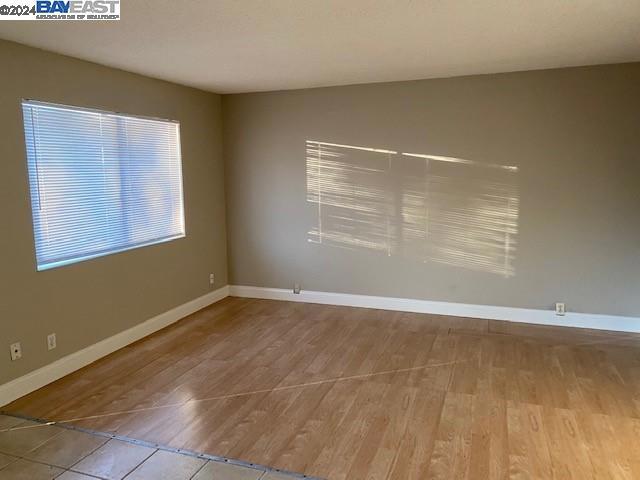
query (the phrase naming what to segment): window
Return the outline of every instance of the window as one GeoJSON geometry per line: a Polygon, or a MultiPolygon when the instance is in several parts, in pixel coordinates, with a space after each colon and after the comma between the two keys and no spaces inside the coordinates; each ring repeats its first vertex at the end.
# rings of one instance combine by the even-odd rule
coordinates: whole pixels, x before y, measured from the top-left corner
{"type": "Polygon", "coordinates": [[[30,101],[22,102],[37,264],[37,270],[44,270],[126,250],[185,237],[179,127],[177,122],[123,115],[109,112],[30,101]]]}

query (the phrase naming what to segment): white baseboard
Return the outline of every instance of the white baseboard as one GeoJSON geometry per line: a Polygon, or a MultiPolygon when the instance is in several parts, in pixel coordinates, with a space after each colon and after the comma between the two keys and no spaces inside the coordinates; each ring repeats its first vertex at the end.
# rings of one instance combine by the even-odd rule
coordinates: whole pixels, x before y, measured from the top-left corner
{"type": "Polygon", "coordinates": [[[93,362],[113,352],[168,326],[189,315],[228,296],[230,287],[225,286],[158,315],[122,332],[83,349],[66,356],[54,362],[0,386],[0,406],[5,405],[93,362]]]}
{"type": "Polygon", "coordinates": [[[412,299],[311,291],[303,291],[299,294],[283,289],[233,285],[223,287],[154,317],[129,329],[62,358],[50,364],[0,386],[0,406],[5,405],[134,342],[170,325],[191,314],[230,295],[240,297],[269,299],[378,309],[508,321],[544,325],[549,325],[640,333],[640,318],[609,315],[567,312],[566,316],[556,316],[554,311],[494,306],[466,304],[412,299]]]}
{"type": "Polygon", "coordinates": [[[269,299],[379,309],[397,311],[499,320],[532,324],[547,325],[640,333],[640,318],[597,314],[567,312],[565,316],[556,316],[555,311],[457,303],[399,298],[337,293],[313,291],[303,291],[299,294],[295,294],[290,290],[270,288],[231,285],[230,296],[269,299]]]}

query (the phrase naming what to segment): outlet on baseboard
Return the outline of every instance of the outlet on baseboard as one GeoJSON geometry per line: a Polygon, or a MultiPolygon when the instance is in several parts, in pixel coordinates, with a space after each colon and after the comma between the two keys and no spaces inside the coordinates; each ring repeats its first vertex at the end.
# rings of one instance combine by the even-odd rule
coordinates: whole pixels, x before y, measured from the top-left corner
{"type": "Polygon", "coordinates": [[[209,277],[209,281],[210,285],[214,285],[215,281],[215,277],[213,273],[210,273],[209,277]]]}
{"type": "Polygon", "coordinates": [[[566,312],[566,308],[565,303],[560,303],[560,302],[555,304],[555,309],[556,315],[560,316],[564,316],[566,312]]]}
{"type": "Polygon", "coordinates": [[[11,359],[13,361],[19,360],[22,356],[21,342],[17,342],[10,345],[11,359]]]}
{"type": "Polygon", "coordinates": [[[300,294],[301,290],[301,285],[299,283],[295,283],[294,285],[293,292],[295,294],[300,294]]]}
{"type": "Polygon", "coordinates": [[[48,350],[52,350],[56,348],[57,346],[57,342],[56,335],[57,334],[53,333],[47,336],[47,344],[48,350]]]}

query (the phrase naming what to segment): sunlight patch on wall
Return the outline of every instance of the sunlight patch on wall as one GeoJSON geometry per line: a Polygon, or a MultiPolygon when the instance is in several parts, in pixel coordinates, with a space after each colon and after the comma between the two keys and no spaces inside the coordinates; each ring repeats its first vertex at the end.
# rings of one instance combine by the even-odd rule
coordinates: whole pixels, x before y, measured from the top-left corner
{"type": "Polygon", "coordinates": [[[307,142],[307,183],[308,201],[317,205],[317,224],[309,233],[309,241],[347,248],[362,248],[384,252],[390,255],[390,221],[391,217],[389,209],[391,202],[388,189],[388,177],[390,158],[395,152],[316,142],[307,142]]]}
{"type": "Polygon", "coordinates": [[[314,243],[349,249],[361,249],[388,255],[397,255],[425,262],[430,261],[508,276],[515,275],[514,263],[517,243],[519,200],[516,179],[518,168],[514,166],[482,163],[464,159],[308,140],[306,144],[307,198],[314,211],[314,224],[308,232],[308,240],[314,243]]]}

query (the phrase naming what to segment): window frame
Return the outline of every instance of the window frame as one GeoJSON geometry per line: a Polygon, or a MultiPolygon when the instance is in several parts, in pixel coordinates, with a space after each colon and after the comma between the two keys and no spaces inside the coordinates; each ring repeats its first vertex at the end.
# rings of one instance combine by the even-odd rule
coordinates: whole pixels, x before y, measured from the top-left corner
{"type": "MultiPolygon", "coordinates": [[[[162,244],[187,237],[184,192],[184,184],[181,127],[180,121],[161,117],[132,114],[111,110],[38,100],[27,98],[20,98],[20,105],[25,156],[27,171],[27,184],[31,214],[35,265],[38,272],[45,271],[116,254],[149,246],[162,244]],[[76,256],[54,261],[40,263],[38,259],[38,235],[35,209],[40,208],[34,201],[31,182],[32,174],[38,179],[37,166],[35,172],[32,172],[32,161],[29,157],[29,149],[27,131],[25,127],[25,116],[24,107],[46,107],[113,116],[164,123],[174,124],[176,128],[176,145],[178,162],[177,162],[179,185],[180,215],[181,233],[158,238],[114,249],[104,250],[89,254],[76,256]]],[[[33,141],[36,142],[35,131],[32,131],[33,141]]]]}

